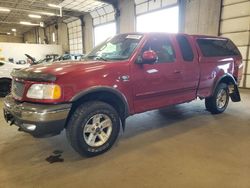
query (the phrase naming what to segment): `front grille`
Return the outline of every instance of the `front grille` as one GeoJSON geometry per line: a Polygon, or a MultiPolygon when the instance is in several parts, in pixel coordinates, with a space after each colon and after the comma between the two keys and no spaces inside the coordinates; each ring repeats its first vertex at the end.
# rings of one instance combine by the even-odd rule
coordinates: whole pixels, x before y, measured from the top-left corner
{"type": "Polygon", "coordinates": [[[25,87],[24,83],[16,81],[17,80],[13,80],[12,83],[12,89],[11,87],[12,95],[13,97],[18,99],[22,99],[22,98],[24,94],[25,87]]]}

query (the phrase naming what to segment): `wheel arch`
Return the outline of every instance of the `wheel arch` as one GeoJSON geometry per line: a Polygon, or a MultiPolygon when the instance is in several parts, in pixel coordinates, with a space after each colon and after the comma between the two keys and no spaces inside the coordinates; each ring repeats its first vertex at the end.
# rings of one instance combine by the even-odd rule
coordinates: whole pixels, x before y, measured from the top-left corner
{"type": "Polygon", "coordinates": [[[220,83],[226,83],[228,85],[232,85],[234,86],[234,90],[233,91],[230,95],[230,97],[233,102],[237,102],[241,101],[240,95],[239,93],[237,80],[235,79],[233,75],[229,74],[225,74],[219,78],[215,83],[213,87],[213,89],[211,95],[213,95],[217,87],[220,83]]]}
{"type": "Polygon", "coordinates": [[[235,78],[230,74],[225,74],[219,78],[215,83],[213,87],[212,94],[213,94],[217,86],[221,83],[225,83],[229,85],[236,85],[237,87],[237,82],[235,78]]]}
{"type": "Polygon", "coordinates": [[[70,117],[77,107],[85,102],[89,101],[93,100],[92,101],[96,100],[108,103],[116,109],[121,119],[123,130],[125,127],[125,120],[129,115],[129,106],[125,96],[119,91],[111,87],[103,86],[99,86],[101,87],[93,87],[83,91],[74,96],[70,101],[73,104],[70,113],[69,117],[70,117]]]}
{"type": "Polygon", "coordinates": [[[0,80],[7,80],[11,82],[13,80],[11,78],[7,77],[0,77],[0,80]]]}

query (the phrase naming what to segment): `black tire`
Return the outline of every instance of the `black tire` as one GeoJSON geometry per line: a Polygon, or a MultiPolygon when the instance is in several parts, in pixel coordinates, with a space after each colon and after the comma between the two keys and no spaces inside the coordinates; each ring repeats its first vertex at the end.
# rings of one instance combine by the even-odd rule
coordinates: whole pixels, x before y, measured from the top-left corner
{"type": "MultiPolygon", "coordinates": [[[[119,134],[120,128],[120,119],[118,114],[116,110],[110,105],[106,103],[98,101],[91,101],[83,104],[78,107],[75,111],[70,118],[66,128],[66,132],[68,140],[72,146],[80,155],[88,157],[96,156],[105,152],[111,148],[115,142],[119,134]],[[112,124],[112,130],[106,142],[99,146],[92,146],[88,144],[88,140],[85,139],[87,133],[83,133],[85,129],[91,118],[98,114],[101,114],[111,120],[112,124]]],[[[97,133],[95,140],[100,137],[99,136],[96,129],[95,135],[97,133]]],[[[91,123],[94,124],[94,122],[91,123]]],[[[93,133],[88,133],[91,134],[93,133]]]]}
{"type": "Polygon", "coordinates": [[[223,113],[226,109],[228,105],[229,101],[229,92],[228,85],[224,83],[220,83],[216,88],[214,93],[213,96],[210,97],[205,99],[205,103],[206,109],[212,113],[212,114],[216,114],[223,113]],[[219,103],[218,105],[217,98],[218,100],[222,100],[223,99],[218,99],[220,92],[222,92],[224,93],[224,97],[223,104],[221,101],[221,106],[219,103]]]}
{"type": "Polygon", "coordinates": [[[11,89],[11,80],[9,79],[7,79],[3,78],[5,79],[0,79],[0,97],[4,97],[8,95],[10,93],[11,89]]]}

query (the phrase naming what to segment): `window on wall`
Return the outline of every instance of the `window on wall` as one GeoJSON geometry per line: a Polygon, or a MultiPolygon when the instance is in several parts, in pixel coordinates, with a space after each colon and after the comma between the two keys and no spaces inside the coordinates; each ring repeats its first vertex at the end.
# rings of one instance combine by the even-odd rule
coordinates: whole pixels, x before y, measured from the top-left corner
{"type": "Polygon", "coordinates": [[[94,46],[96,46],[107,39],[108,38],[116,34],[115,12],[112,5],[109,5],[96,9],[90,13],[93,19],[94,35],[94,46]]]}
{"type": "Polygon", "coordinates": [[[178,11],[178,6],[175,7],[169,8],[149,13],[144,14],[139,16],[138,15],[136,19],[137,25],[137,31],[140,32],[166,32],[177,33],[178,31],[178,11]]]}
{"type": "Polygon", "coordinates": [[[107,24],[101,25],[94,27],[94,45],[96,46],[107,39],[108,38],[114,36],[116,33],[116,26],[115,22],[111,22],[113,23],[109,23],[107,24]]]}
{"type": "Polygon", "coordinates": [[[76,20],[67,24],[68,28],[69,40],[70,53],[73,54],[82,54],[83,52],[82,34],[82,32],[81,21],[79,19],[77,20],[76,20]]]}
{"type": "Polygon", "coordinates": [[[52,41],[54,44],[56,40],[55,37],[55,33],[53,31],[52,36],[52,41]]]}
{"type": "Polygon", "coordinates": [[[179,25],[179,13],[178,0],[135,0],[136,10],[136,30],[139,32],[166,32],[177,33],[179,29],[178,27],[179,25]]]}

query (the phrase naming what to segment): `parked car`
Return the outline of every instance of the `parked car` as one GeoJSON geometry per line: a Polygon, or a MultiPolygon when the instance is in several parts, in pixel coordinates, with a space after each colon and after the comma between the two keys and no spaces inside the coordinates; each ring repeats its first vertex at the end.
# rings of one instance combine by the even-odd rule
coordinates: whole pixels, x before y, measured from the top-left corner
{"type": "Polygon", "coordinates": [[[111,148],[117,138],[121,124],[124,129],[126,118],[131,115],[176,104],[189,102],[198,98],[205,99],[205,107],[213,114],[219,114],[226,110],[230,97],[233,102],[241,101],[238,86],[242,76],[242,56],[230,39],[218,37],[180,34],[148,33],[130,33],[128,34],[121,34],[114,37],[95,48],[92,52],[85,57],[84,61],[72,63],[68,62],[34,66],[30,68],[13,72],[13,85],[12,94],[4,99],[4,112],[6,121],[16,125],[22,130],[38,137],[58,134],[66,128],[67,137],[73,148],[82,155],[93,156],[100,154],[111,148]]]}
{"type": "Polygon", "coordinates": [[[21,65],[8,62],[2,61],[0,61],[0,97],[3,97],[10,93],[11,83],[11,81],[12,79],[10,74],[13,69],[19,69],[24,68],[28,66],[27,64],[21,65]]]}
{"type": "Polygon", "coordinates": [[[28,59],[29,60],[29,64],[34,65],[47,63],[51,63],[57,60],[55,59],[59,57],[60,56],[56,54],[52,54],[46,55],[47,56],[43,59],[37,60],[33,57],[28,54],[25,54],[25,55],[28,59]]]}
{"type": "Polygon", "coordinates": [[[56,61],[60,61],[71,60],[81,60],[84,56],[84,54],[63,54],[63,55],[57,58],[56,61]]]}

